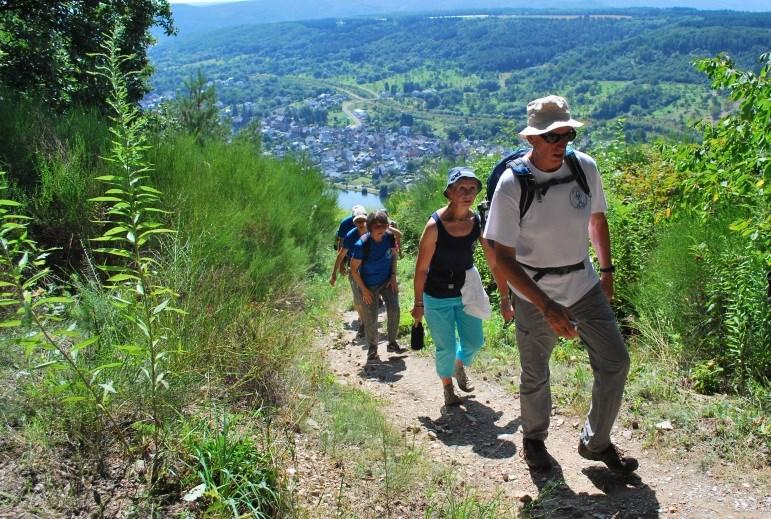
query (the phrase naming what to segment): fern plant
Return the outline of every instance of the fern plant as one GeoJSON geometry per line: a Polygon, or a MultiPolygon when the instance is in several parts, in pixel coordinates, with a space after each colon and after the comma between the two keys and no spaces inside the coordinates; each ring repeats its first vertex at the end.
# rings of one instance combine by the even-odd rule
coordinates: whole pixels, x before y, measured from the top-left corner
{"type": "Polygon", "coordinates": [[[145,379],[149,404],[149,424],[152,437],[152,459],[150,475],[151,485],[156,482],[161,465],[161,449],[165,401],[164,392],[169,389],[169,343],[174,333],[163,318],[170,312],[183,312],[173,306],[177,295],[155,274],[158,266],[152,250],[161,235],[175,232],[158,221],[167,211],[161,210],[161,192],[149,185],[149,174],[153,169],[144,156],[148,148],[145,131],[146,119],[137,107],[129,101],[127,77],[122,71],[123,64],[131,61],[132,56],[120,55],[117,43],[120,39],[120,28],[116,28],[112,35],[106,38],[100,54],[102,61],[95,73],[108,81],[111,94],[107,104],[112,108],[110,132],[112,136],[109,156],[104,159],[111,165],[113,173],[96,178],[105,186],[104,194],[90,200],[103,205],[103,223],[106,229],[102,235],[92,240],[102,245],[94,250],[104,254],[105,261],[98,267],[107,275],[106,287],[111,293],[111,301],[124,319],[136,327],[136,340],[114,347],[136,361],[145,379]]]}

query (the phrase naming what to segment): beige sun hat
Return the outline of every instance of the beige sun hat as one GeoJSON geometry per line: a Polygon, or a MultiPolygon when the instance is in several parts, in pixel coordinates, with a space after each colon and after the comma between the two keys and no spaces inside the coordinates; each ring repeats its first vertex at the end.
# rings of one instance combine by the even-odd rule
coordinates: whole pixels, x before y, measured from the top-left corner
{"type": "Polygon", "coordinates": [[[576,128],[583,126],[582,122],[572,119],[567,101],[562,97],[554,95],[550,95],[529,102],[527,106],[528,126],[519,132],[520,136],[538,135],[549,132],[554,129],[566,126],[576,128]]]}

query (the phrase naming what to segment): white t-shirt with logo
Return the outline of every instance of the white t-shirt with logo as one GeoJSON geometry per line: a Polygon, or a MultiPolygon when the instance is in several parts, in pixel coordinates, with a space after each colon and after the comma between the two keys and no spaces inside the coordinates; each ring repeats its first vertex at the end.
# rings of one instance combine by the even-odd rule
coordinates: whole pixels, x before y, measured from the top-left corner
{"type": "MultiPolygon", "coordinates": [[[[586,195],[577,182],[572,182],[551,186],[539,202],[537,194],[521,221],[519,210],[521,186],[511,170],[507,169],[501,177],[493,197],[483,237],[516,249],[517,261],[533,267],[561,267],[584,261],[585,268],[564,275],[548,274],[542,277],[537,284],[548,296],[564,306],[569,306],[575,303],[593,287],[599,279],[588,257],[589,236],[588,227],[591,213],[606,213],[607,204],[602,187],[601,178],[594,159],[583,153],[576,151],[587,180],[591,196],[586,195]]],[[[537,183],[569,176],[571,172],[566,162],[556,171],[548,173],[537,169],[529,159],[523,158],[525,164],[533,174],[537,183]]],[[[532,278],[536,273],[526,268],[525,272],[532,278]]]]}

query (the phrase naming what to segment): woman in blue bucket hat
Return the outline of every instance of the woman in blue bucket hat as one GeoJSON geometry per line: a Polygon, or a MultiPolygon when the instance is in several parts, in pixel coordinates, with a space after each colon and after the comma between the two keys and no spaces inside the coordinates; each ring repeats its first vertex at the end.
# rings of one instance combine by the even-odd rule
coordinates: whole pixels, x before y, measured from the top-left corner
{"type": "Polygon", "coordinates": [[[465,370],[484,343],[482,320],[489,311],[489,305],[473,261],[474,248],[478,242],[483,247],[488,264],[501,294],[501,310],[506,320],[512,319],[513,313],[504,279],[496,266],[492,249],[482,240],[480,218],[471,209],[482,185],[472,169],[465,167],[450,168],[444,193],[449,202],[431,215],[421,236],[414,278],[414,306],[411,313],[417,324],[425,317],[428,328],[436,348],[436,370],[442,382],[445,405],[458,405],[463,402],[455,393],[452,379],[454,375],[460,390],[471,392],[473,387],[465,370]]]}

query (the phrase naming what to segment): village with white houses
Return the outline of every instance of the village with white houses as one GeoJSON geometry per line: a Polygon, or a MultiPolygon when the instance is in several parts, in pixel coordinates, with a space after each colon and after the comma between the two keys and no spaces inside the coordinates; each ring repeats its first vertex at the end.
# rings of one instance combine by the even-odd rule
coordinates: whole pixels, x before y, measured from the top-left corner
{"type": "MultiPolygon", "coordinates": [[[[501,155],[504,150],[502,146],[464,139],[454,142],[418,134],[409,126],[401,126],[398,130],[380,129],[368,124],[367,112],[354,109],[353,113],[360,123],[344,127],[334,127],[300,123],[278,111],[262,119],[262,129],[264,152],[280,156],[289,153],[305,153],[330,181],[340,184],[350,183],[358,178],[367,177],[371,186],[382,186],[384,182],[396,183],[403,188],[408,186],[414,181],[415,165],[427,160],[435,159],[444,156],[458,161],[476,155],[501,155]]],[[[312,109],[338,110],[344,98],[339,95],[322,94],[315,99],[307,101],[312,109]]]]}
{"type": "MultiPolygon", "coordinates": [[[[333,184],[348,188],[376,188],[382,197],[396,189],[405,188],[413,182],[419,165],[424,162],[444,157],[460,163],[471,157],[482,155],[501,156],[505,150],[501,145],[463,138],[453,141],[422,135],[413,131],[412,126],[402,126],[397,129],[378,128],[370,123],[366,110],[356,109],[348,113],[358,121],[346,127],[314,124],[297,120],[282,106],[261,119],[263,153],[278,156],[290,154],[305,155],[333,184]]],[[[218,102],[222,115],[233,123],[234,132],[247,125],[255,103],[246,102],[228,106],[218,102]]],[[[337,93],[323,93],[314,98],[305,100],[305,105],[312,110],[334,112],[340,110],[347,96],[337,93]]],[[[142,104],[147,108],[156,106],[170,93],[149,95],[142,104]]]]}

